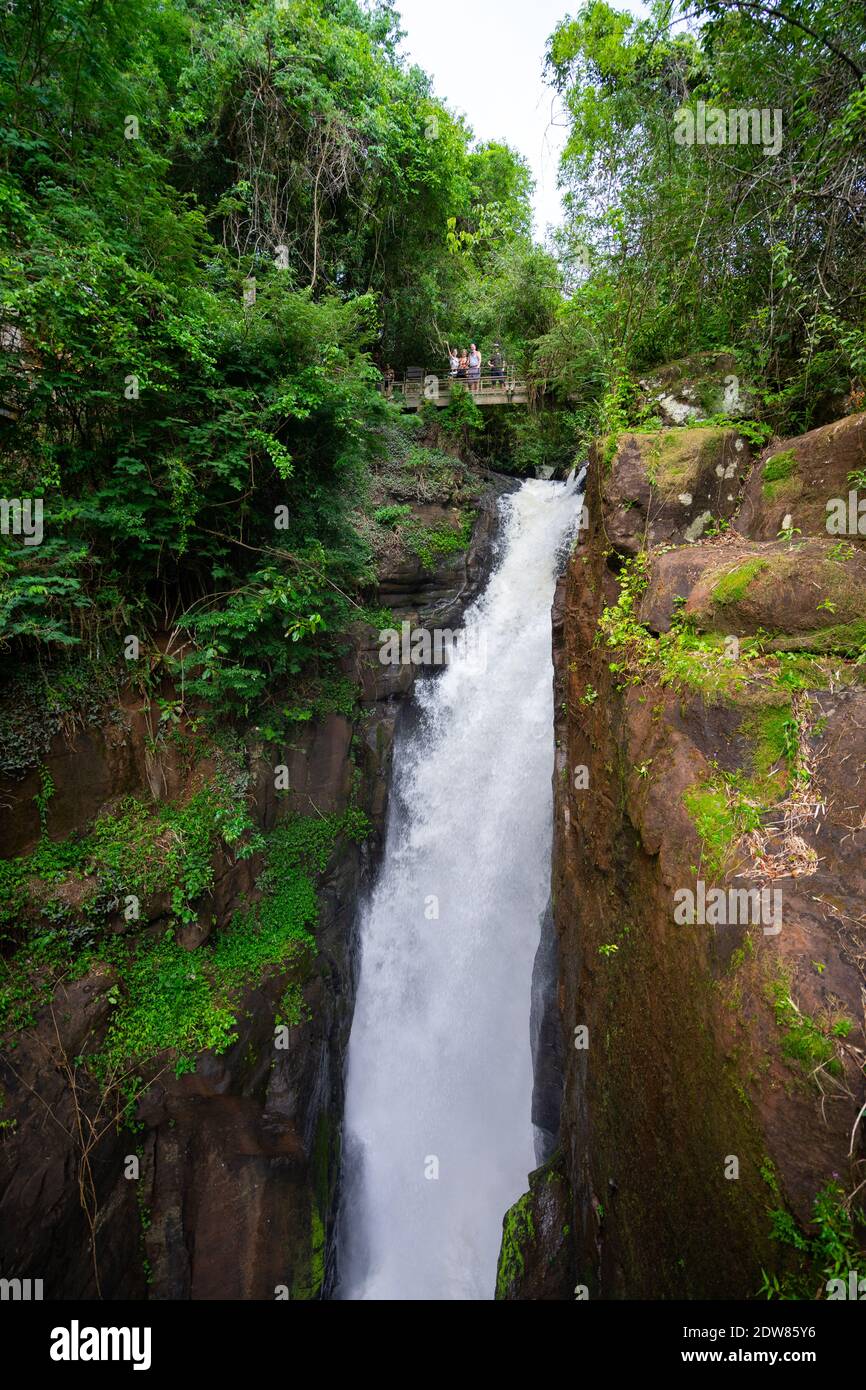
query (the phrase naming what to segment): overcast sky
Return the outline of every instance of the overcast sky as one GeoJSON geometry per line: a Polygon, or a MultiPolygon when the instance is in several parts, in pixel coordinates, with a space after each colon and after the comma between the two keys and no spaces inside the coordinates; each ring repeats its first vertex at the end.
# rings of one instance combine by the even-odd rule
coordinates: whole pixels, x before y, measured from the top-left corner
{"type": "MultiPolygon", "coordinates": [[[[451,108],[464,113],[477,139],[502,139],[526,156],[536,181],[535,204],[537,234],[542,238],[547,225],[561,221],[561,204],[556,185],[558,159],[565,140],[565,125],[551,89],[544,84],[542,74],[546,41],[563,16],[577,12],[579,0],[438,0],[395,0],[406,34],[402,51],[433,77],[436,92],[451,108]]],[[[643,4],[612,0],[616,8],[644,12],[643,4]]]]}

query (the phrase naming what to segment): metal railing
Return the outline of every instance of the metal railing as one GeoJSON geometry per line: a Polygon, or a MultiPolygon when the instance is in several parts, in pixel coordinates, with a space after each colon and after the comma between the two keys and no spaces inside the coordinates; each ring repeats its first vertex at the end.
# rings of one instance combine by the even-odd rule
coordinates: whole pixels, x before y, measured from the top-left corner
{"type": "Polygon", "coordinates": [[[447,404],[453,387],[465,389],[479,403],[507,403],[517,398],[526,399],[528,387],[525,379],[516,376],[506,370],[500,373],[490,370],[482,372],[478,380],[472,381],[464,377],[426,372],[390,381],[383,379],[380,388],[386,396],[403,399],[406,404],[420,405],[425,400],[440,404],[447,404]]]}

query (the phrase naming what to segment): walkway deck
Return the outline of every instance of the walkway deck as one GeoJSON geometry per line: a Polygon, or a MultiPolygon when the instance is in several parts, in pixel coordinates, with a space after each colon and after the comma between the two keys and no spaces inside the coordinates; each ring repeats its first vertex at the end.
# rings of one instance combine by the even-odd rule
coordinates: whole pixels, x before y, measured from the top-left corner
{"type": "MultiPolygon", "coordinates": [[[[429,373],[420,377],[394,381],[390,390],[383,383],[383,388],[393,399],[401,401],[406,410],[417,410],[426,401],[437,407],[444,407],[449,403],[451,390],[454,386],[468,388],[468,381],[429,373]]],[[[501,405],[527,404],[529,400],[528,383],[522,378],[508,378],[504,381],[492,379],[489,375],[483,375],[476,391],[469,393],[480,408],[501,405]]]]}

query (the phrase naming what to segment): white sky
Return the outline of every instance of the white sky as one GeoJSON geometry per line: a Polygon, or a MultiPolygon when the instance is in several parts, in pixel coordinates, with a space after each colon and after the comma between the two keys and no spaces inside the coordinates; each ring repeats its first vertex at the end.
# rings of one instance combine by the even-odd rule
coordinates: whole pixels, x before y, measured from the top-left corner
{"type": "MultiPolygon", "coordinates": [[[[537,235],[542,238],[548,224],[559,224],[563,212],[556,182],[559,156],[566,137],[565,121],[557,109],[554,92],[543,83],[542,70],[547,40],[561,19],[577,12],[581,0],[435,0],[395,0],[406,35],[402,45],[403,52],[433,77],[436,94],[454,110],[463,113],[478,140],[503,140],[526,156],[536,181],[535,206],[537,235]]],[[[639,0],[611,0],[615,7],[637,13],[646,12],[639,0]]]]}

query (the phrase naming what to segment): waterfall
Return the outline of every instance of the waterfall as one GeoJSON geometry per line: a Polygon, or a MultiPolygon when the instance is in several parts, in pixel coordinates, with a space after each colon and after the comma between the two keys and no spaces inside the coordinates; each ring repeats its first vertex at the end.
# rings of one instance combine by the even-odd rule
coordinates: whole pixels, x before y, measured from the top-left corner
{"type": "Polygon", "coordinates": [[[564,484],[529,480],[499,503],[503,512],[498,562],[485,590],[464,616],[464,639],[443,671],[416,684],[416,716],[398,736],[386,848],[382,867],[360,925],[360,977],[348,1055],[343,1198],[339,1230],[340,1297],[350,1299],[492,1299],[503,1214],[524,1190],[534,1162],[531,1111],[530,999],[533,959],[548,895],[552,827],[553,713],[550,612],[557,572],[580,512],[576,480],[564,484]]]}

